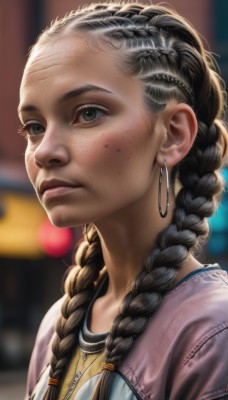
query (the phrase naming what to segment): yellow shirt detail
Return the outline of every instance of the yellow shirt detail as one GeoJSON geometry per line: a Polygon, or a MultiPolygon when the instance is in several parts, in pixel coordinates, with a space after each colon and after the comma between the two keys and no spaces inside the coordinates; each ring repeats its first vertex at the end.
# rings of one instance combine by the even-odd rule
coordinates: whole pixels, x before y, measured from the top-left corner
{"type": "Polygon", "coordinates": [[[65,376],[62,383],[58,398],[58,400],[73,400],[78,391],[83,384],[97,374],[101,373],[102,369],[102,365],[104,362],[104,351],[100,353],[96,354],[86,354],[78,347],[70,362],[65,376]]]}

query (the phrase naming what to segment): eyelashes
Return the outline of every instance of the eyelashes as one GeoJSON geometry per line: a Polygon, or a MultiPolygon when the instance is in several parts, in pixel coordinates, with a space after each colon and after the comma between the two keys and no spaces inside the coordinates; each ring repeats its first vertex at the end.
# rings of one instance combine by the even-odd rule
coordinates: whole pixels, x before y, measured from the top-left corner
{"type": "Polygon", "coordinates": [[[25,137],[30,136],[36,136],[44,133],[45,130],[43,126],[39,123],[35,121],[34,122],[30,121],[32,122],[28,122],[20,126],[18,130],[19,134],[20,134],[25,137]]]}
{"type": "Polygon", "coordinates": [[[25,138],[26,138],[27,134],[26,130],[25,125],[19,125],[18,129],[17,130],[18,134],[25,138]]]}

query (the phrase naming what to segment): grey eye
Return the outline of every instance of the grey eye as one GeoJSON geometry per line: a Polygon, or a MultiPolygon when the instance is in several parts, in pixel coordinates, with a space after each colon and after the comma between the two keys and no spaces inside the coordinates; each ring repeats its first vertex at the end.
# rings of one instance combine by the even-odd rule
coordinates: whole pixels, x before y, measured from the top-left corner
{"type": "Polygon", "coordinates": [[[34,136],[39,135],[44,133],[44,128],[41,124],[37,123],[30,122],[26,124],[25,125],[23,129],[29,136],[34,136]]]}
{"type": "Polygon", "coordinates": [[[77,123],[87,123],[92,122],[97,120],[103,116],[107,113],[104,109],[96,106],[82,106],[76,110],[74,121],[75,125],[77,123]]]}

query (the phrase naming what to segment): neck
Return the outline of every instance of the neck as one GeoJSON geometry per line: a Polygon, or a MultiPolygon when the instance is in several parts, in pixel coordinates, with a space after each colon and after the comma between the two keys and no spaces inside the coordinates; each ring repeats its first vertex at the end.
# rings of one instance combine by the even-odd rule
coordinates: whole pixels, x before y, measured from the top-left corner
{"type": "Polygon", "coordinates": [[[132,208],[127,215],[114,216],[111,220],[95,224],[101,243],[104,260],[109,277],[109,283],[108,292],[113,294],[114,298],[121,298],[130,290],[132,282],[142,268],[147,257],[156,245],[157,237],[160,232],[170,223],[171,215],[163,220],[158,213],[157,208],[155,212],[145,213],[141,215],[132,208]]]}

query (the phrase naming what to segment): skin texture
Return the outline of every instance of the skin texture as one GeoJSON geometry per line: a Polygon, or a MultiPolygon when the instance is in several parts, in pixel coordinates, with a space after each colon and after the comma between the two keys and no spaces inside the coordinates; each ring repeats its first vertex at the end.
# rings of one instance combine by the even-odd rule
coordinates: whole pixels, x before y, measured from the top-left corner
{"type": "MultiPolygon", "coordinates": [[[[197,126],[194,114],[186,104],[178,104],[174,101],[170,102],[163,111],[156,115],[144,105],[144,96],[142,83],[135,77],[127,75],[119,68],[115,50],[89,49],[85,36],[66,34],[36,48],[26,66],[21,86],[20,96],[19,115],[27,133],[27,145],[25,160],[28,175],[36,191],[38,197],[53,224],[60,226],[74,226],[92,222],[96,226],[100,239],[105,262],[109,275],[109,285],[107,293],[97,300],[93,308],[91,329],[96,332],[108,330],[124,295],[128,292],[130,284],[140,269],[146,256],[154,245],[158,233],[170,223],[174,199],[171,195],[171,209],[168,217],[163,220],[159,215],[157,201],[159,171],[165,159],[169,170],[184,157],[191,147],[195,137],[197,126]],[[48,181],[55,179],[65,182],[50,190],[41,193],[40,188],[43,181],[48,181]],[[82,106],[97,106],[87,114],[82,106]],[[80,90],[81,94],[67,95],[72,90],[80,90]],[[99,89],[91,89],[93,85],[99,89]]],[[[183,268],[179,279],[200,265],[193,258],[183,268]]]]}

